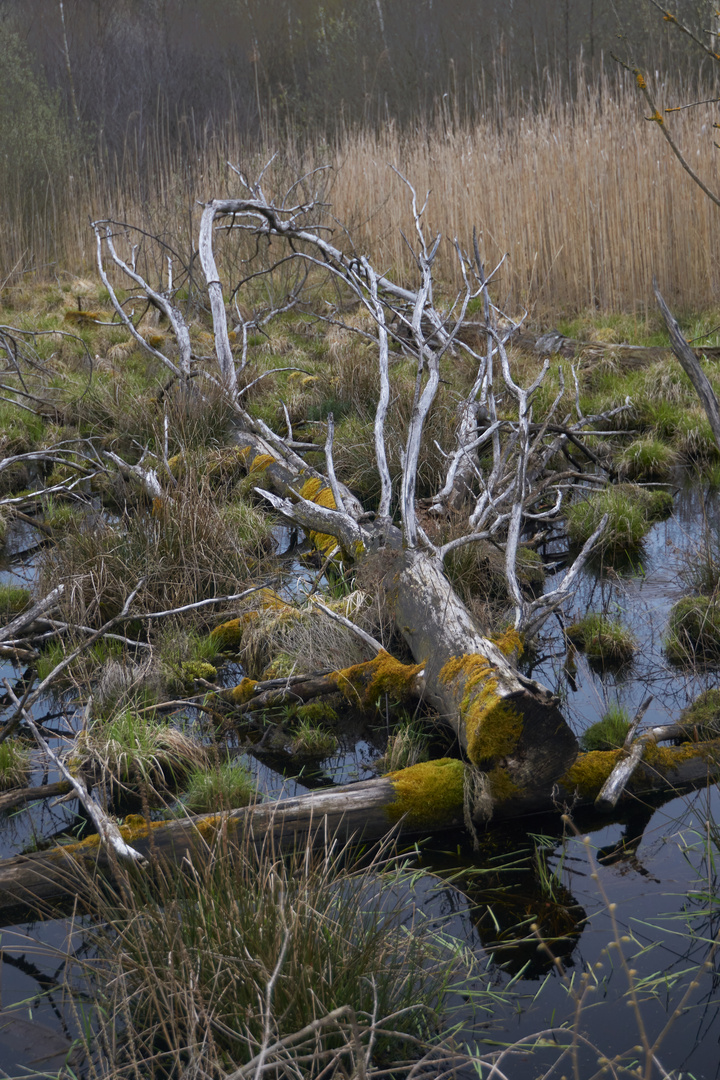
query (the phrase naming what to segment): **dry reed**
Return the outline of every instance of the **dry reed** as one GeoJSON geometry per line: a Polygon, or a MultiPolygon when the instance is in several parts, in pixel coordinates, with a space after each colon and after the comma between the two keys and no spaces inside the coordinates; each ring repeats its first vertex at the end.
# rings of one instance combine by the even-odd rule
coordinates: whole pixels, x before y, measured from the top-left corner
{"type": "MultiPolygon", "coordinates": [[[[88,269],[95,254],[87,217],[111,216],[153,229],[182,251],[193,251],[199,212],[196,200],[239,194],[239,184],[226,162],[240,162],[248,170],[277,149],[283,155],[274,168],[277,181],[322,164],[332,166],[327,192],[335,218],[350,227],[357,246],[372,252],[375,262],[409,277],[411,259],[398,229],[413,232],[407,190],[389,166],[399,167],[421,192],[432,191],[427,215],[433,229],[467,242],[476,225],[488,266],[509,255],[496,281],[500,302],[515,309],[525,304],[538,320],[585,309],[644,311],[650,305],[652,273],[677,308],[707,309],[715,305],[720,277],[715,210],[669,152],[655,125],[644,121],[642,102],[633,85],[622,78],[582,87],[572,102],[550,86],[540,107],[496,105],[475,123],[457,121],[445,111],[405,132],[392,125],[381,131],[359,130],[340,132],[333,141],[304,146],[292,132],[277,132],[265,149],[250,151],[239,132],[228,127],[224,134],[193,135],[201,147],[194,161],[183,160],[179,142],[158,134],[144,151],[147,168],[139,169],[140,152],[129,144],[121,161],[86,160],[69,182],[50,182],[44,207],[23,222],[5,220],[0,231],[0,263],[8,270],[55,265],[56,272],[88,269]]],[[[715,188],[720,177],[712,137],[712,105],[672,115],[672,130],[696,170],[715,188]]],[[[658,94],[667,105],[691,99],[695,89],[667,87],[658,94]]],[[[445,249],[445,277],[451,285],[454,272],[449,243],[445,249]]]]}

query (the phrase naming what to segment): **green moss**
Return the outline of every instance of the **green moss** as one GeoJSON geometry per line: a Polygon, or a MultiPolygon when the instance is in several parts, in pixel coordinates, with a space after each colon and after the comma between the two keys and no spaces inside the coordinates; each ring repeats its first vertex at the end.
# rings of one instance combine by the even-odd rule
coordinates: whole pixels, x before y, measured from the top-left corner
{"type": "Polygon", "coordinates": [[[490,771],[487,775],[488,784],[493,803],[498,803],[506,801],[522,793],[521,787],[512,780],[508,771],[505,767],[498,765],[490,771]]]}
{"type": "Polygon", "coordinates": [[[409,826],[435,828],[449,825],[463,820],[464,782],[464,765],[457,759],[443,758],[434,761],[419,763],[389,775],[387,779],[391,781],[396,795],[396,801],[387,807],[387,815],[392,822],[403,818],[409,826]]]}
{"type": "Polygon", "coordinates": [[[373,660],[346,668],[334,673],[330,677],[351,704],[372,707],[387,694],[394,702],[401,703],[414,696],[414,680],[423,668],[422,664],[414,665],[402,664],[383,649],[373,660]]]}
{"type": "Polygon", "coordinates": [[[297,707],[295,714],[298,720],[316,724],[323,723],[327,723],[332,724],[337,722],[338,718],[336,710],[326,702],[322,701],[313,701],[297,707]]]}
{"type": "Polygon", "coordinates": [[[462,657],[452,659],[445,664],[439,675],[440,680],[447,684],[455,682],[458,696],[462,694],[460,713],[465,726],[468,757],[472,764],[482,768],[507,756],[515,750],[523,730],[523,716],[509,701],[501,698],[497,693],[497,680],[487,659],[478,654],[467,654],[462,657]]]}
{"type": "Polygon", "coordinates": [[[697,657],[710,660],[720,658],[720,600],[707,596],[685,597],[674,605],[670,613],[665,648],[669,658],[677,663],[690,662],[697,657]]]}
{"type": "Polygon", "coordinates": [[[229,650],[237,650],[241,643],[244,626],[244,620],[237,618],[228,621],[214,628],[209,635],[211,639],[220,644],[221,648],[229,650]]]}
{"type": "Polygon", "coordinates": [[[217,677],[217,669],[212,664],[197,660],[183,662],[181,665],[181,675],[184,682],[191,685],[195,680],[200,679],[208,681],[214,681],[217,677]]]}

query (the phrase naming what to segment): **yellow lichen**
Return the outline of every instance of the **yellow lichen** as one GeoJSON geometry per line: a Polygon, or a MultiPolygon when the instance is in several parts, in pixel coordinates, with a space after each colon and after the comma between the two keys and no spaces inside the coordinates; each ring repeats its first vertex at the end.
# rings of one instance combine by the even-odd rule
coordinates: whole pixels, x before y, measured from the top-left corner
{"type": "Polygon", "coordinates": [[[400,702],[412,696],[412,683],[424,665],[410,665],[402,663],[383,650],[372,660],[333,673],[330,677],[351,704],[365,707],[374,706],[385,693],[394,701],[400,702]]]}
{"type": "Polygon", "coordinates": [[[491,636],[490,640],[494,643],[503,654],[507,656],[521,656],[524,649],[524,642],[523,637],[517,630],[512,627],[508,627],[503,633],[491,636]]]}
{"type": "MultiPolygon", "coordinates": [[[[324,486],[320,478],[311,478],[306,480],[300,489],[299,494],[302,498],[328,509],[336,509],[336,503],[330,487],[324,486]]],[[[314,546],[326,555],[330,553],[339,543],[334,536],[311,530],[309,536],[314,546]]]]}
{"type": "Polygon", "coordinates": [[[569,792],[577,791],[581,797],[587,800],[594,800],[620,758],[625,752],[621,749],[606,751],[594,751],[580,755],[558,783],[569,792]]]}
{"type": "Polygon", "coordinates": [[[269,465],[273,464],[275,460],[273,456],[269,454],[259,454],[254,457],[248,471],[250,475],[264,471],[269,465]]]}
{"type": "Polygon", "coordinates": [[[444,758],[418,764],[390,774],[385,778],[391,781],[396,795],[396,801],[386,808],[387,815],[392,822],[402,818],[411,826],[435,828],[463,821],[464,767],[462,762],[456,759],[444,758]]]}
{"type": "Polygon", "coordinates": [[[487,775],[488,784],[493,803],[500,803],[508,800],[522,792],[521,787],[512,780],[508,771],[505,767],[498,765],[490,771],[487,775]]]}
{"type": "Polygon", "coordinates": [[[239,648],[245,623],[244,619],[236,618],[223,623],[216,627],[210,632],[209,637],[219,643],[223,649],[239,648]]]}
{"type": "Polygon", "coordinates": [[[246,703],[254,696],[255,688],[257,684],[256,680],[245,677],[241,681],[237,686],[222,693],[222,697],[236,705],[241,705],[246,703]]]}
{"type": "Polygon", "coordinates": [[[523,717],[511,702],[500,697],[497,693],[498,684],[489,661],[480,654],[467,654],[461,657],[451,658],[440,671],[439,679],[446,684],[457,682],[458,697],[461,693],[460,713],[465,729],[468,757],[472,764],[482,767],[489,761],[496,761],[509,755],[515,750],[523,730],[523,717]]]}

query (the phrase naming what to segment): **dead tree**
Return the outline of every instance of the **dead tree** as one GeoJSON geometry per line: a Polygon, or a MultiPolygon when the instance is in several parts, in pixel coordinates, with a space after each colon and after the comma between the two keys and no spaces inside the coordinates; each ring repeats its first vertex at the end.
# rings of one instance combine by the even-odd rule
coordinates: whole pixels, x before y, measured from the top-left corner
{"type": "MultiPolygon", "coordinates": [[[[407,676],[455,730],[475,774],[477,816],[488,817],[497,803],[512,796],[518,804],[547,794],[577,756],[577,744],[550,691],[518,672],[517,659],[524,636],[532,636],[567,597],[605,522],[591,537],[558,588],[534,601],[526,597],[518,582],[517,557],[522,537],[558,520],[563,503],[579,478],[576,470],[554,473],[550,462],[570,437],[579,442],[584,427],[601,425],[605,417],[560,416],[563,386],[545,417],[533,418],[533,399],[548,370],[549,360],[529,388],[514,381],[505,344],[518,325],[502,320],[489,295],[493,275],[485,275],[476,244],[471,256],[453,242],[466,287],[447,311],[435,306],[433,273],[442,237],[428,240],[414,188],[406,182],[413,207],[418,285],[412,290],[378,272],[364,255],[345,252],[330,242],[320,218],[321,200],[293,201],[296,184],[281,201],[266,197],[261,180],[252,185],[241,175],[248,198],[211,201],[203,209],[198,246],[213,323],[215,358],[212,367],[188,351],[189,334],[170,287],[153,289],[138,273],[134,260],[119,256],[113,223],[95,222],[99,271],[111,294],[115,296],[105,264],[106,254],[140,291],[164,309],[176,338],[177,358],[159,352],[133,333],[175,376],[220,386],[235,410],[238,426],[236,441],[245,451],[257,494],[289,521],[312,535],[333,538],[336,559],[360,566],[372,565],[382,600],[417,663],[407,667],[407,676]],[[374,427],[374,448],[380,491],[378,509],[370,513],[337,477],[334,465],[332,417],[328,422],[324,473],[308,465],[290,432],[284,437],[243,408],[238,376],[246,362],[247,329],[236,303],[236,339],[244,344],[234,353],[216,247],[217,237],[241,229],[257,243],[271,240],[286,245],[280,258],[328,274],[372,316],[378,360],[378,396],[374,427]],[[445,573],[445,559],[460,546],[488,540],[504,548],[507,585],[514,608],[514,629],[500,641],[492,641],[475,622],[445,573]],[[427,419],[434,408],[443,369],[463,355],[477,366],[470,394],[459,404],[456,445],[442,449],[447,461],[446,477],[436,495],[421,508],[416,491],[427,419]],[[390,344],[395,339],[416,362],[416,382],[398,486],[391,480],[385,431],[390,397],[390,344]],[[435,545],[422,525],[422,510],[440,519],[451,510],[465,514],[466,533],[446,543],[435,545]],[[485,350],[478,353],[460,336],[471,300],[481,297],[485,310],[485,350]],[[499,391],[514,404],[501,416],[496,398],[499,391]],[[490,452],[489,464],[478,453],[486,447],[490,452]]],[[[133,320],[114,299],[125,325],[133,320]]],[[[387,653],[369,662],[381,669],[387,653]]],[[[295,293],[281,309],[298,301],[295,293]]]]}

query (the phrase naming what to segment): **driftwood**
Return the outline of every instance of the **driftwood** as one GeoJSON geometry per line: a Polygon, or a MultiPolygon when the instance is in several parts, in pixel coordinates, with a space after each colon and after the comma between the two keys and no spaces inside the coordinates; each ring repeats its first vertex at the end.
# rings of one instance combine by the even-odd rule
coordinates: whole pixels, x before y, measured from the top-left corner
{"type": "MultiPolygon", "coordinates": [[[[518,329],[509,339],[509,343],[522,350],[542,357],[558,356],[564,359],[575,359],[600,360],[609,355],[625,368],[632,369],[670,358],[675,353],[671,346],[641,346],[624,343],[609,343],[568,338],[556,330],[539,335],[534,335],[518,329]]],[[[705,359],[720,360],[720,347],[709,346],[690,350],[698,361],[705,359]]],[[[484,334],[484,324],[467,321],[464,325],[461,335],[471,340],[484,334]]]]}
{"type": "MultiPolygon", "coordinates": [[[[379,778],[265,804],[260,803],[246,808],[148,825],[141,816],[130,816],[120,830],[124,841],[150,861],[166,858],[181,859],[188,850],[206,850],[220,831],[232,841],[251,829],[258,843],[271,837],[279,850],[306,844],[308,836],[372,842],[394,831],[402,841],[448,831],[464,837],[465,767],[456,759],[440,759],[379,778]]],[[[111,874],[115,864],[97,836],[81,842],[0,861],[0,919],[8,922],[23,913],[70,897],[82,899],[83,874],[111,874]]],[[[720,778],[720,739],[670,748],[652,748],[637,769],[621,806],[634,804],[643,796],[673,797],[683,791],[720,778]]],[[[505,799],[496,800],[494,822],[515,819],[518,815],[590,807],[624,751],[582,754],[550,792],[538,793],[532,806],[525,795],[506,790],[505,799]]]]}
{"type": "Polygon", "coordinates": [[[677,322],[672,315],[659,290],[657,281],[653,278],[653,286],[657,302],[666,324],[671,341],[672,351],[688,376],[696,391],[707,417],[717,445],[720,449],[720,408],[717,398],[710,382],[702,367],[698,358],[685,339],[677,322]]]}

